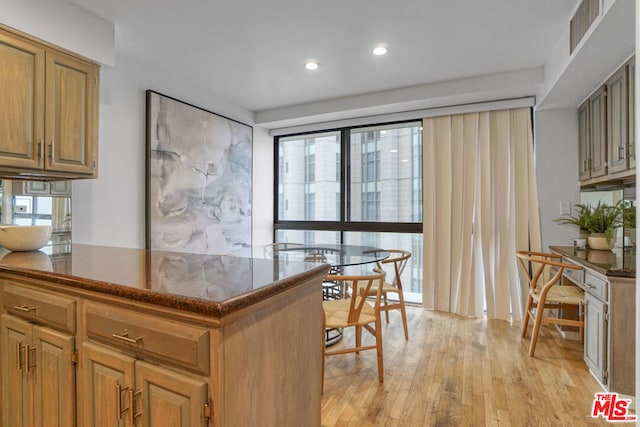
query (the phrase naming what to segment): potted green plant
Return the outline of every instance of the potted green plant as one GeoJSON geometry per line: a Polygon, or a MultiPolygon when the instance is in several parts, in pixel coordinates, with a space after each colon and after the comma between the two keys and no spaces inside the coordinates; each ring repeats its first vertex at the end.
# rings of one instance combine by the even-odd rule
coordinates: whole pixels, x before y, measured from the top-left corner
{"type": "Polygon", "coordinates": [[[596,206],[591,209],[591,218],[589,222],[588,229],[591,233],[588,238],[588,244],[590,248],[598,250],[611,250],[615,244],[616,239],[615,230],[623,225],[624,202],[621,201],[612,206],[605,203],[599,202],[596,206]]]}
{"type": "Polygon", "coordinates": [[[636,206],[629,201],[625,201],[623,208],[623,233],[625,240],[624,246],[635,246],[636,224],[636,206]]]}
{"type": "Polygon", "coordinates": [[[589,229],[591,220],[592,213],[592,209],[590,205],[586,204],[576,204],[574,206],[575,214],[564,215],[554,220],[556,222],[563,224],[575,225],[579,227],[580,233],[580,238],[586,238],[590,233],[589,229]]]}

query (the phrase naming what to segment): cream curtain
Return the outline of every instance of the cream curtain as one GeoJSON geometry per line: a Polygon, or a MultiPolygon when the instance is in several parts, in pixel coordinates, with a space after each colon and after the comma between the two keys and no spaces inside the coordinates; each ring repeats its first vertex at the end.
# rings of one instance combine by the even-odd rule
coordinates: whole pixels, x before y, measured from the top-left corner
{"type": "Polygon", "coordinates": [[[482,316],[486,303],[487,317],[509,320],[521,319],[527,288],[526,280],[521,282],[514,254],[516,250],[527,249],[539,250],[541,245],[534,163],[530,111],[529,107],[516,109],[482,112],[427,118],[423,120],[424,240],[424,266],[423,299],[425,307],[467,316],[482,316]]]}

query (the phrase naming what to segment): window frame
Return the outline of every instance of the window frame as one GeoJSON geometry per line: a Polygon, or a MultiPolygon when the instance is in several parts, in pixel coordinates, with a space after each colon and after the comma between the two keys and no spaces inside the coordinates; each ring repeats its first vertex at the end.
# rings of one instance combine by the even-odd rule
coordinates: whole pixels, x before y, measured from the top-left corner
{"type": "MultiPolygon", "coordinates": [[[[423,222],[391,222],[351,221],[350,173],[351,145],[351,132],[355,130],[373,127],[408,125],[412,124],[422,127],[422,119],[376,123],[356,126],[350,126],[279,135],[274,136],[274,171],[273,236],[274,240],[278,230],[300,230],[333,231],[340,233],[340,243],[344,242],[344,232],[390,232],[423,234],[423,222]],[[280,140],[284,138],[301,137],[337,131],[340,135],[340,209],[338,221],[296,220],[280,220],[279,215],[279,204],[281,203],[279,195],[280,179],[280,140]]],[[[422,161],[420,167],[422,180],[422,161]]]]}

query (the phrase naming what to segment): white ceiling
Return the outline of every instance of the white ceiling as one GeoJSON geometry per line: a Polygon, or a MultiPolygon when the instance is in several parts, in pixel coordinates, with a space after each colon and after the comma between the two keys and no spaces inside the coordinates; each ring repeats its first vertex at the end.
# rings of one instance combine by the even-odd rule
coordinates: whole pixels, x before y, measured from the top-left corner
{"type": "Polygon", "coordinates": [[[543,66],[559,38],[579,0],[338,0],[313,1],[307,0],[69,0],[115,23],[117,50],[219,94],[245,108],[256,112],[414,86],[543,66]],[[388,45],[389,54],[375,58],[370,52],[378,44],[388,45]],[[305,71],[304,64],[309,59],[316,59],[321,67],[315,72],[305,71]]]}

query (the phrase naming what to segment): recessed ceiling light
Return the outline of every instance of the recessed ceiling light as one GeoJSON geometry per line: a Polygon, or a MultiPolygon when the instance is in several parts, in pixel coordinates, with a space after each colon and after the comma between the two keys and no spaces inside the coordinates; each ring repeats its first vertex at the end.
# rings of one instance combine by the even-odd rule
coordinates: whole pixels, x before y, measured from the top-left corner
{"type": "Polygon", "coordinates": [[[382,46],[378,46],[380,47],[376,47],[373,51],[373,54],[378,56],[383,55],[385,55],[387,52],[387,48],[382,46]]]}
{"type": "Polygon", "coordinates": [[[318,68],[318,64],[317,63],[313,61],[308,61],[305,66],[307,70],[315,70],[318,68]]]}

